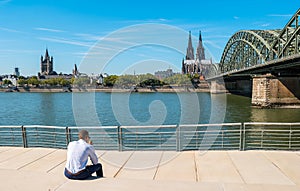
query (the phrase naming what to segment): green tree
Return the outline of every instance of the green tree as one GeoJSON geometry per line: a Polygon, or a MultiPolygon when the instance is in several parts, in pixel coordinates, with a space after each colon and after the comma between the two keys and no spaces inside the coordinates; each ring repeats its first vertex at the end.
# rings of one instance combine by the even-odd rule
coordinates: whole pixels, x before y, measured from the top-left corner
{"type": "Polygon", "coordinates": [[[120,75],[115,83],[115,85],[119,87],[123,87],[127,88],[137,84],[138,82],[138,77],[133,75],[122,75],[121,77],[120,75]]]}
{"type": "Polygon", "coordinates": [[[19,78],[17,82],[19,86],[25,86],[23,85],[28,84],[28,80],[27,80],[23,78],[19,78]]]}
{"type": "Polygon", "coordinates": [[[174,75],[170,77],[164,79],[164,81],[166,84],[173,85],[183,86],[187,86],[191,85],[191,81],[190,76],[187,75],[177,74],[175,75],[174,75]]]}
{"type": "Polygon", "coordinates": [[[70,86],[71,82],[72,81],[67,79],[61,78],[59,84],[64,87],[70,86]]]}
{"type": "Polygon", "coordinates": [[[74,84],[75,78],[76,77],[72,77],[70,80],[70,83],[73,84],[74,84]]]}
{"type": "Polygon", "coordinates": [[[157,79],[148,79],[146,80],[145,80],[141,82],[138,84],[140,87],[153,86],[160,86],[164,85],[164,82],[161,81],[157,79]]]}
{"type": "Polygon", "coordinates": [[[28,79],[28,84],[30,84],[34,86],[38,86],[40,83],[40,82],[36,76],[33,76],[28,79]]]}
{"type": "Polygon", "coordinates": [[[43,81],[45,82],[44,83],[47,85],[52,86],[56,86],[57,84],[56,80],[54,79],[47,79],[43,81]]]}
{"type": "Polygon", "coordinates": [[[10,80],[6,79],[3,81],[4,86],[5,85],[11,85],[12,83],[10,80]]]}
{"type": "Polygon", "coordinates": [[[28,80],[28,84],[30,84],[34,86],[38,86],[40,83],[40,82],[37,78],[36,76],[32,76],[34,77],[30,77],[28,80]]]}
{"type": "Polygon", "coordinates": [[[118,79],[119,81],[119,77],[116,75],[111,75],[109,76],[104,78],[104,85],[107,86],[114,86],[117,81],[118,79]]]}
{"type": "Polygon", "coordinates": [[[38,85],[45,86],[46,85],[46,81],[44,80],[40,80],[40,84],[38,85]]]}
{"type": "Polygon", "coordinates": [[[87,77],[78,77],[80,78],[75,78],[73,84],[73,85],[82,86],[86,86],[90,83],[90,79],[87,77]]]}
{"type": "Polygon", "coordinates": [[[27,79],[23,76],[19,76],[18,79],[27,79]]]}
{"type": "Polygon", "coordinates": [[[138,76],[138,85],[142,87],[151,86],[160,86],[164,85],[164,82],[160,81],[157,77],[151,74],[143,74],[138,76]]]}

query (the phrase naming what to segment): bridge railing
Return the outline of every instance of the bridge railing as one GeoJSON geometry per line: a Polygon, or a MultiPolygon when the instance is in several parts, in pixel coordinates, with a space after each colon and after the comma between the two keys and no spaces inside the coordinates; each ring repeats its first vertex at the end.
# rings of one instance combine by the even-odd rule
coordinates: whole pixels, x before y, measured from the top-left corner
{"type": "Polygon", "coordinates": [[[100,150],[117,150],[121,151],[134,150],[172,150],[176,151],[195,150],[254,150],[252,149],[300,150],[300,123],[254,123],[234,123],[212,124],[176,125],[144,126],[114,126],[92,127],[68,127],[46,126],[35,125],[29,126],[0,126],[0,146],[35,147],[60,148],[65,149],[70,141],[77,140],[79,130],[84,129],[88,130],[92,138],[94,147],[100,150]]]}

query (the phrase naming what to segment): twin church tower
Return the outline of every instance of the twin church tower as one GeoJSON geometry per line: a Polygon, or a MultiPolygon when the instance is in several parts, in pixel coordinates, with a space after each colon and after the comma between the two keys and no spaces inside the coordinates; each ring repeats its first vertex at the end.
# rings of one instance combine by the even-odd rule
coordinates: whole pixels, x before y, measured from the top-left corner
{"type": "Polygon", "coordinates": [[[196,57],[195,59],[194,49],[192,43],[191,31],[189,32],[188,45],[185,59],[182,60],[182,73],[185,74],[202,74],[205,67],[205,66],[203,65],[212,64],[212,61],[210,60],[206,60],[205,57],[205,50],[203,46],[201,31],[199,33],[199,39],[198,46],[196,52],[196,57]]]}

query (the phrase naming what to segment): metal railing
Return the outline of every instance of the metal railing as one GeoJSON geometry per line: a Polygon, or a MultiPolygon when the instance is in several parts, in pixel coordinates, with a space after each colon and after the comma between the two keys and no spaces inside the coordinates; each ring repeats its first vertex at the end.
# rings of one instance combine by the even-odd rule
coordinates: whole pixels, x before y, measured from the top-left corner
{"type": "Polygon", "coordinates": [[[94,147],[101,150],[117,150],[121,151],[132,150],[172,150],[176,151],[193,150],[251,150],[255,149],[300,150],[300,123],[234,123],[212,124],[176,125],[144,126],[113,126],[91,127],[69,127],[47,126],[34,125],[30,126],[0,126],[0,146],[36,147],[59,148],[66,148],[69,142],[78,139],[78,133],[80,129],[84,129],[88,130],[93,141],[94,147]]]}
{"type": "Polygon", "coordinates": [[[244,129],[243,138],[244,142],[243,143],[243,150],[256,149],[287,150],[300,150],[300,123],[258,123],[252,122],[254,123],[244,123],[243,131],[244,129]]]}

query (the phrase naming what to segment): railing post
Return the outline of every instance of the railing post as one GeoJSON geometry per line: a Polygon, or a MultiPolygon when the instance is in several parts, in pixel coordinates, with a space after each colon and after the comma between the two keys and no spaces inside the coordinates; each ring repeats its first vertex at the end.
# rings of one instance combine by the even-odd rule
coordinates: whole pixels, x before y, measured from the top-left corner
{"type": "Polygon", "coordinates": [[[222,149],[224,149],[224,130],[223,129],[221,130],[222,134],[222,149]]]}
{"type": "Polygon", "coordinates": [[[263,148],[264,140],[263,141],[264,137],[264,127],[261,132],[261,150],[263,148]]]}
{"type": "Polygon", "coordinates": [[[124,149],[121,148],[123,147],[122,140],[122,130],[121,126],[119,126],[117,127],[118,137],[118,149],[120,152],[124,149]]]}
{"type": "Polygon", "coordinates": [[[292,140],[292,126],[290,125],[289,139],[289,149],[291,149],[291,145],[292,141],[291,138],[292,140]]]}
{"type": "Polygon", "coordinates": [[[26,128],[23,126],[21,126],[22,134],[23,147],[26,148],[28,147],[27,142],[26,132],[26,128]]]}
{"type": "Polygon", "coordinates": [[[160,142],[159,147],[161,150],[163,142],[162,141],[162,137],[161,132],[159,132],[160,142]]]}
{"type": "Polygon", "coordinates": [[[66,147],[67,147],[70,141],[70,130],[67,126],[65,130],[66,136],[66,147]]]}
{"type": "Polygon", "coordinates": [[[177,153],[179,151],[181,151],[181,139],[180,141],[181,137],[180,125],[177,125],[176,130],[176,149],[177,153]]]}
{"type": "Polygon", "coordinates": [[[242,123],[241,128],[243,128],[243,132],[241,129],[241,133],[244,135],[240,137],[242,137],[241,144],[242,150],[245,151],[246,147],[245,149],[246,145],[246,124],[244,123],[242,123]]]}
{"type": "Polygon", "coordinates": [[[243,141],[243,131],[244,123],[241,123],[240,126],[240,145],[239,149],[240,151],[244,150],[243,141]]]}

